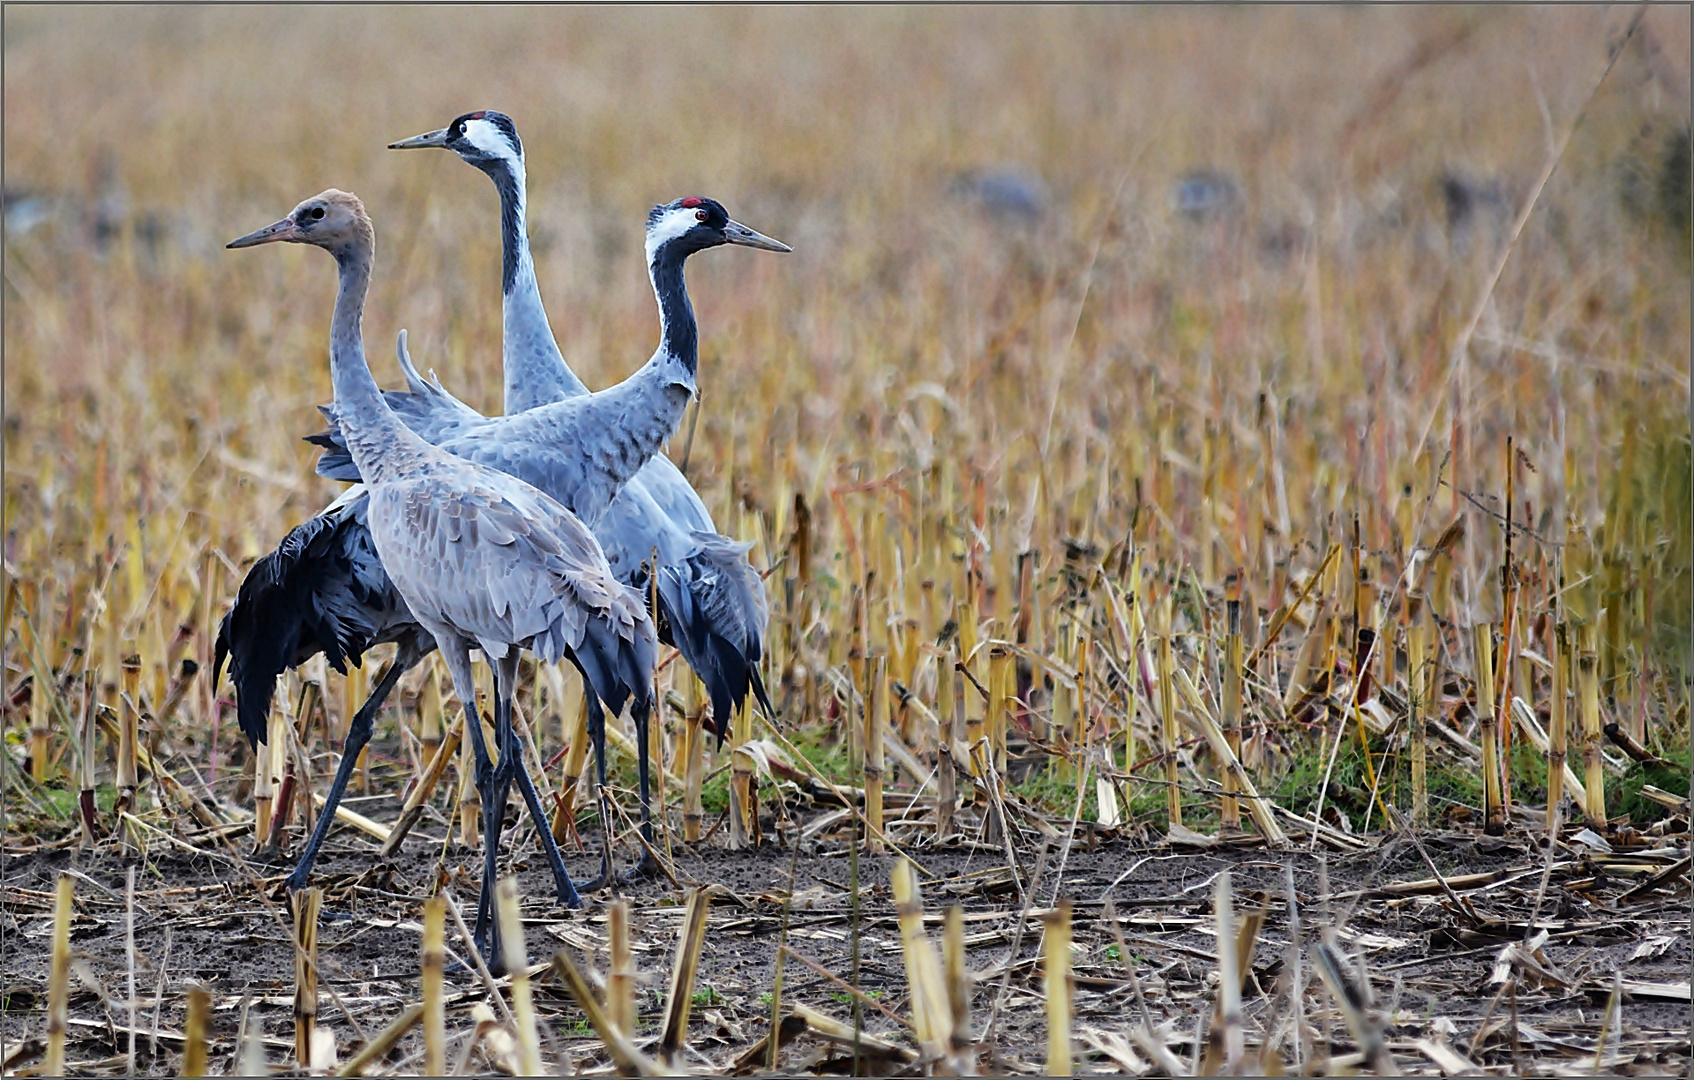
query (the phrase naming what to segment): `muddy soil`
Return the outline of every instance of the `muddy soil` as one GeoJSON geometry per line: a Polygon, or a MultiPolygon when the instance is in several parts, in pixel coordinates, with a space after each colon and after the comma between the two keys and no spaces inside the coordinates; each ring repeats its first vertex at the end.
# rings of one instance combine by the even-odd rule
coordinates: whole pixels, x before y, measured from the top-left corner
{"type": "MultiPolygon", "coordinates": [[[[1039,1072],[1047,1035],[1038,958],[1041,920],[1019,916],[1067,897],[1074,905],[1077,1055],[1085,1071],[1120,1071],[1140,1058],[1100,1049],[1147,1021],[1176,1058],[1190,1064],[1217,985],[1213,892],[1218,872],[1231,871],[1237,913],[1264,912],[1244,995],[1249,1053],[1286,1011],[1290,926],[1285,883],[1291,875],[1307,937],[1332,926],[1343,952],[1363,962],[1376,1009],[1391,1017],[1389,1050],[1406,1071],[1433,1071],[1415,1041],[1436,1036],[1480,1062],[1540,1073],[1593,1055],[1615,981],[1687,985],[1691,961],[1687,891],[1616,900],[1634,881],[1608,879],[1561,852],[1536,923],[1550,935],[1539,957],[1559,978],[1513,978],[1509,998],[1489,979],[1503,945],[1522,939],[1547,860],[1534,843],[1449,833],[1424,838],[1424,850],[1445,878],[1513,871],[1465,892],[1459,907],[1437,886],[1395,891],[1392,884],[1430,880],[1430,866],[1412,844],[1390,840],[1363,854],[1230,847],[1196,850],[1112,838],[1020,852],[1016,876],[1000,844],[908,847],[923,869],[926,913],[963,905],[983,1069],[1039,1072]],[[1103,913],[1109,897],[1137,976],[1133,983],[1103,913]]],[[[135,866],[134,985],[137,1071],[171,1075],[180,1065],[187,985],[201,984],[212,995],[211,1072],[233,1072],[244,1012],[274,1069],[292,1065],[294,967],[280,877],[290,865],[256,861],[242,836],[198,853],[159,840],[144,861],[71,846],[3,856],[1,1033],[8,1056],[44,1034],[52,891],[61,871],[77,872],[68,1061],[79,1074],[122,1074],[129,1048],[130,990],[124,895],[126,867],[135,866]]],[[[641,1038],[656,1038],[688,884],[717,885],[695,990],[688,1053],[693,1068],[723,1072],[767,1036],[785,894],[795,879],[786,939],[795,951],[840,980],[853,982],[853,896],[858,898],[858,967],[863,1029],[910,1048],[908,989],[890,892],[891,856],[861,855],[855,884],[843,832],[803,842],[800,857],[772,842],[754,851],[725,851],[721,832],[698,850],[672,844],[678,888],[663,878],[630,885],[641,1038]]],[[[319,934],[320,1026],[333,1031],[343,1059],[419,998],[420,908],[443,870],[468,919],[473,913],[481,858],[443,842],[416,832],[396,859],[381,863],[369,838],[345,828],[331,835],[314,877],[326,889],[319,934]]],[[[528,837],[502,863],[521,880],[530,960],[540,963],[562,946],[603,972],[607,966],[604,894],[575,912],[555,905],[544,859],[528,837]]],[[[1626,992],[1605,1053],[1613,1071],[1688,1073],[1689,1004],[1626,992]]],[[[564,987],[544,972],[534,982],[548,1068],[572,1073],[607,1064],[602,1048],[564,987]]],[[[1307,965],[1305,1006],[1313,1034],[1301,1057],[1345,1064],[1357,1046],[1307,965]]],[[[828,977],[790,957],[784,969],[783,997],[852,1023],[854,998],[828,977]]],[[[483,990],[476,975],[449,970],[449,1063],[463,1052],[483,990]]],[[[843,1048],[802,1035],[783,1049],[782,1070],[844,1071],[853,1061],[843,1048]]],[[[385,1059],[389,1071],[421,1070],[421,1039],[415,1029],[385,1059]]],[[[597,854],[573,847],[566,862],[578,881],[597,872],[597,854]]],[[[381,820],[394,816],[394,800],[368,799],[356,809],[381,820]]],[[[467,1061],[473,1071],[497,1068],[481,1047],[467,1061]]],[[[861,1067],[889,1072],[910,1066],[866,1057],[861,1067]]],[[[466,948],[449,924],[449,948],[466,948]]]]}

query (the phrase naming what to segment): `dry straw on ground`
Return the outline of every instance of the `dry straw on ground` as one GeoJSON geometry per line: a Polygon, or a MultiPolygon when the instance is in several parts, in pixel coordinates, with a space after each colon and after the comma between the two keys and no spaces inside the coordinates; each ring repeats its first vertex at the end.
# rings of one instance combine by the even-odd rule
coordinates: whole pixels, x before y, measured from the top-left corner
{"type": "MultiPolygon", "coordinates": [[[[5,535],[0,1054],[5,1069],[107,1073],[302,1066],[335,1071],[1038,1071],[1460,1071],[1687,1070],[1690,582],[1688,12],[1614,9],[465,9],[6,8],[5,535]],[[702,256],[690,276],[702,324],[702,398],[671,445],[726,533],[749,541],[772,598],[766,677],[782,716],[737,715],[723,751],[700,728],[703,694],[674,657],[661,670],[659,877],[631,889],[629,908],[556,910],[527,824],[507,834],[501,913],[513,973],[496,978],[469,950],[459,904],[480,874],[455,702],[427,664],[393,696],[317,872],[322,904],[287,905],[278,887],[371,669],[344,678],[312,663],[280,684],[268,751],[255,761],[211,672],[211,633],[250,562],[336,493],[311,471],[330,297],[320,256],[233,260],[219,246],[332,183],[364,197],[380,235],[366,344],[382,382],[396,331],[460,398],[499,408],[497,206],[485,180],[444,155],[388,155],[383,144],[482,106],[510,111],[525,137],[538,271],[565,354],[592,387],[610,384],[646,358],[656,334],[639,233],[648,204],[698,192],[796,248],[782,261],[702,256]]],[[[518,724],[574,874],[592,874],[596,830],[576,680],[524,665],[518,724]]],[[[631,855],[633,733],[616,729],[610,804],[631,855]]]]}

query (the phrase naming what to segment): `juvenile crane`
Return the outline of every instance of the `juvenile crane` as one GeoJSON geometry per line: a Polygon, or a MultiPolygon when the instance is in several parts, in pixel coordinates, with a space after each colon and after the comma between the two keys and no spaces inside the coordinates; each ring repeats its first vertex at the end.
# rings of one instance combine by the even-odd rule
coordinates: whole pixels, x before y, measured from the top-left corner
{"type": "Polygon", "coordinates": [[[592,687],[624,686],[635,698],[634,713],[644,726],[657,641],[640,597],[614,577],[597,540],[575,515],[536,488],[499,470],[458,458],[415,435],[388,408],[365,360],[360,319],[374,259],[374,231],[361,203],[351,194],[331,189],[300,204],[288,217],[231,242],[232,249],[285,241],[319,246],[334,256],[340,273],[330,347],[336,421],[364,483],[368,536],[395,591],[442,654],[467,717],[484,820],[484,870],[475,935],[480,948],[490,923],[500,825],[513,778],[519,780],[567,904],[580,904],[528,780],[510,718],[519,650],[527,647],[546,663],[570,657],[592,687]],[[494,765],[482,734],[470,664],[471,649],[481,649],[495,673],[494,729],[500,764],[494,765]]]}
{"type": "MultiPolygon", "coordinates": [[[[721,245],[739,245],[786,253],[790,248],[733,220],[715,200],[691,197],[654,207],[649,214],[646,245],[651,279],[660,311],[661,341],[651,360],[623,381],[605,390],[574,396],[502,417],[486,418],[416,373],[401,341],[400,354],[410,391],[386,393],[387,404],[418,434],[454,454],[517,475],[557,499],[603,537],[612,536],[632,578],[649,551],[665,542],[673,559],[687,550],[655,501],[644,493],[624,503],[613,529],[606,528],[606,516],[638,472],[654,460],[694,392],[698,363],[698,333],[683,270],[690,255],[721,245]]],[[[695,561],[681,556],[680,566],[661,567],[658,591],[686,637],[699,626],[737,627],[756,645],[765,619],[762,584],[744,559],[745,548],[720,537],[690,536],[695,561]],[[727,563],[729,573],[708,573],[702,569],[727,563]],[[692,580],[700,589],[700,596],[683,588],[692,580]],[[737,563],[751,581],[738,581],[737,563]]],[[[602,875],[591,887],[609,884],[611,839],[603,715],[591,708],[587,724],[595,750],[603,839],[602,875]]],[[[750,668],[735,648],[712,649],[699,634],[697,659],[727,700],[732,695],[731,665],[745,695],[750,668]]],[[[317,468],[322,476],[355,481],[361,475],[332,419],[331,430],[311,438],[326,448],[317,468]]],[[[653,869],[647,731],[641,729],[637,741],[643,851],[640,870],[653,869]]],[[[728,704],[714,722],[721,738],[728,716],[728,704]]]]}
{"type": "MultiPolygon", "coordinates": [[[[646,592],[647,563],[657,547],[660,639],[674,645],[706,686],[712,706],[713,727],[721,741],[750,689],[768,715],[775,715],[759,673],[768,615],[763,583],[745,557],[749,547],[719,534],[702,500],[676,465],[657,453],[625,485],[593,528],[619,578],[646,592]]],[[[444,128],[390,144],[390,149],[439,148],[450,150],[491,178],[500,198],[502,251],[504,410],[507,415],[591,393],[567,364],[552,332],[540,294],[526,225],[527,191],[524,148],[511,118],[492,110],[463,114],[444,128]]],[[[427,391],[412,405],[395,404],[398,412],[419,432],[463,422],[461,414],[427,391]]]]}

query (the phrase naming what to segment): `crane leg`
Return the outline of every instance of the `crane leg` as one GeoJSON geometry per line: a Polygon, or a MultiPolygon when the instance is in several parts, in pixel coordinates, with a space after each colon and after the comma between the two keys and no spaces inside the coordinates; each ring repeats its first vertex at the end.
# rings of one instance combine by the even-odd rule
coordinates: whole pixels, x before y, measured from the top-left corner
{"type": "MultiPolygon", "coordinates": [[[[565,866],[552,832],[551,825],[523,759],[521,745],[513,728],[509,731],[510,755],[513,765],[513,775],[540,837],[541,843],[554,877],[559,902],[570,908],[579,908],[582,902],[565,866]]],[[[497,666],[497,678],[504,682],[501,691],[506,697],[505,706],[510,729],[511,701],[516,689],[517,655],[515,650],[497,666]]],[[[502,764],[507,760],[508,751],[502,750],[502,764]]]]}
{"type": "Polygon", "coordinates": [[[465,713],[466,727],[470,737],[475,768],[474,777],[479,794],[484,827],[484,874],[479,896],[476,924],[473,930],[473,945],[491,959],[496,957],[498,930],[494,928],[495,940],[484,950],[483,943],[492,922],[492,904],[501,816],[505,804],[504,791],[497,791],[497,774],[483,734],[481,720],[476,705],[475,685],[469,658],[469,643],[450,632],[436,634],[438,645],[465,713]]]}
{"type": "Polygon", "coordinates": [[[388,670],[351,720],[339,765],[312,833],[306,843],[298,864],[285,881],[289,891],[298,891],[306,887],[317,853],[335,819],[335,813],[363,749],[372,735],[375,716],[402,674],[416,664],[419,657],[403,647],[388,670]]]}
{"type": "Polygon", "coordinates": [[[590,684],[584,697],[588,710],[587,726],[594,752],[602,838],[602,853],[601,870],[597,877],[583,887],[582,892],[596,892],[614,884],[612,869],[613,831],[611,825],[611,808],[607,782],[605,739],[605,717],[601,704],[590,684]]]}
{"type": "Polygon", "coordinates": [[[650,811],[650,768],[649,764],[650,720],[650,708],[644,701],[636,701],[632,707],[632,714],[637,730],[638,766],[641,834],[647,843],[642,847],[642,856],[638,864],[625,872],[624,878],[631,881],[658,874],[660,867],[652,852],[654,837],[650,811]]]}

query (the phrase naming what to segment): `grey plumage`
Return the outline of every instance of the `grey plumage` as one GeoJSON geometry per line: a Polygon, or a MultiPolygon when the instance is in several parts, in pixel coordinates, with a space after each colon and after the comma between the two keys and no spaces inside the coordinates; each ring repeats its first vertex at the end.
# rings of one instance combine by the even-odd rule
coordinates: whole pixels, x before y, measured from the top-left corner
{"type": "Polygon", "coordinates": [[[360,320],[374,252],[374,233],[358,199],[333,189],[301,204],[288,218],[231,243],[232,248],[284,240],[321,246],[336,258],[341,276],[330,340],[335,413],[348,452],[368,488],[367,526],[383,566],[413,615],[436,640],[465,709],[483,805],[485,866],[476,937],[488,928],[501,818],[512,781],[518,779],[566,903],[579,903],[525,769],[510,720],[518,648],[533,648],[543,660],[572,657],[593,686],[611,678],[637,697],[638,727],[644,732],[657,641],[640,596],[616,579],[591,531],[560,503],[513,476],[444,452],[411,432],[387,406],[365,361],[360,320]],[[495,766],[484,742],[468,660],[471,648],[481,648],[495,670],[495,727],[500,762],[495,766]]]}
{"type": "MultiPolygon", "coordinates": [[[[579,497],[561,485],[596,479],[602,493],[610,476],[607,464],[641,448],[623,444],[590,447],[599,463],[556,464],[538,460],[532,472],[520,473],[570,506],[592,526],[619,578],[646,591],[645,566],[658,552],[661,629],[709,687],[715,728],[721,736],[750,688],[767,712],[773,711],[758,671],[769,613],[763,583],[742,554],[736,567],[725,553],[739,546],[719,534],[703,502],[676,465],[656,451],[600,506],[598,492],[579,497]],[[740,651],[739,661],[725,664],[714,657],[730,649],[740,651]]],[[[526,228],[526,174],[521,141],[509,118],[492,111],[462,115],[446,128],[392,144],[396,148],[435,147],[449,149],[490,176],[500,194],[503,255],[503,363],[507,417],[591,394],[565,361],[554,338],[539,291],[526,228]]],[[[510,444],[516,430],[482,426],[486,419],[444,390],[433,376],[427,381],[413,367],[401,341],[400,354],[409,389],[386,394],[392,408],[416,432],[461,454],[468,451],[463,439],[481,438],[510,444]]],[[[346,454],[334,451],[332,436],[312,437],[330,450],[319,461],[319,473],[345,480],[357,477],[346,454]]],[[[671,398],[677,416],[688,397],[680,393],[671,398]]],[[[662,419],[660,442],[671,432],[662,419]]],[[[688,383],[674,388],[692,392],[692,371],[688,383]]]]}

